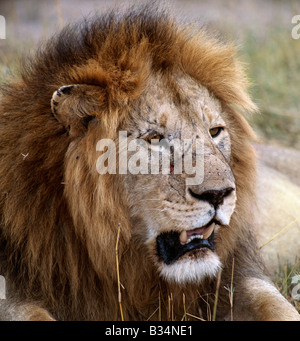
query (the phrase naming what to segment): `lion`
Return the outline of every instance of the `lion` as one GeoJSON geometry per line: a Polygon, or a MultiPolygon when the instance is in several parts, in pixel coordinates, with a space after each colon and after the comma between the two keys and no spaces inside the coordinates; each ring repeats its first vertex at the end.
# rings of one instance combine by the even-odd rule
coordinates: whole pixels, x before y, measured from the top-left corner
{"type": "MultiPolygon", "coordinates": [[[[65,28],[45,44],[34,57],[24,63],[20,76],[13,79],[3,87],[0,108],[0,151],[1,272],[7,283],[6,300],[2,301],[1,318],[9,320],[178,320],[195,318],[222,320],[300,320],[297,311],[279,292],[265,273],[254,233],[254,222],[256,158],[251,141],[255,135],[244,117],[245,112],[256,112],[257,108],[248,94],[248,83],[243,64],[239,61],[234,45],[222,42],[203,28],[179,23],[165,11],[146,8],[131,9],[121,15],[113,11],[65,28]],[[126,141],[141,141],[137,150],[127,149],[128,163],[138,159],[136,153],[146,145],[148,150],[170,155],[169,172],[124,172],[123,163],[116,162],[116,172],[109,172],[112,150],[99,148],[99,141],[114,141],[117,157],[122,155],[119,132],[126,132],[126,141]],[[180,173],[176,167],[189,151],[193,168],[204,169],[196,182],[185,163],[180,173]],[[186,151],[175,155],[175,140],[190,142],[186,151]],[[107,158],[102,165],[108,171],[100,174],[98,166],[106,152],[107,158]]],[[[142,159],[150,167],[152,155],[142,159]]]]}
{"type": "Polygon", "coordinates": [[[257,169],[256,196],[257,200],[256,225],[256,232],[258,239],[259,246],[261,249],[264,262],[268,271],[273,278],[275,279],[281,267],[287,264],[293,266],[299,258],[300,248],[299,232],[300,226],[300,178],[298,170],[300,166],[300,151],[290,148],[279,146],[273,146],[262,144],[254,144],[258,156],[257,169]]]}

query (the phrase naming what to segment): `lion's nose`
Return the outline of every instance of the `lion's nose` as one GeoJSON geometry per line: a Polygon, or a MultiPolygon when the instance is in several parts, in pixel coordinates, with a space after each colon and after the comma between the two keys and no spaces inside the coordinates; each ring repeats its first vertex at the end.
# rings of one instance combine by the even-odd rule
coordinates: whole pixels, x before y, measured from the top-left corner
{"type": "Polygon", "coordinates": [[[223,189],[217,190],[208,190],[201,192],[196,189],[198,187],[196,187],[192,189],[190,188],[188,189],[189,193],[192,197],[197,199],[200,200],[209,202],[216,209],[223,202],[224,198],[230,194],[235,189],[232,187],[228,187],[223,189]]]}

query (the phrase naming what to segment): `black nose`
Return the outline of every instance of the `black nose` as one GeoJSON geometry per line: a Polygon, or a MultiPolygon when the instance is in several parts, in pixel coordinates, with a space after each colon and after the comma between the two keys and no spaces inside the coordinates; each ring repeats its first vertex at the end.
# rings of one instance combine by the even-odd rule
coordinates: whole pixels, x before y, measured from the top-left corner
{"type": "Polygon", "coordinates": [[[189,188],[189,192],[191,196],[199,200],[207,201],[208,202],[212,205],[213,205],[215,209],[223,202],[224,198],[230,194],[234,189],[235,188],[230,187],[220,190],[208,190],[201,193],[196,193],[189,188]]]}

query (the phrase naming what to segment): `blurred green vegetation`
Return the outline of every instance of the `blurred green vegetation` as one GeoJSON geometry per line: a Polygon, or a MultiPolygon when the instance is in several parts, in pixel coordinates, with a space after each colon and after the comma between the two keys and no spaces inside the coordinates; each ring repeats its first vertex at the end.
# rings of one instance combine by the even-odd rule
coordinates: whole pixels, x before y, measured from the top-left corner
{"type": "Polygon", "coordinates": [[[259,115],[255,115],[250,119],[256,131],[263,141],[270,143],[275,143],[300,148],[300,40],[296,40],[292,38],[290,29],[276,28],[271,29],[268,33],[259,37],[252,32],[248,32],[243,46],[243,54],[249,68],[249,76],[253,83],[252,96],[258,105],[261,113],[259,115]]]}

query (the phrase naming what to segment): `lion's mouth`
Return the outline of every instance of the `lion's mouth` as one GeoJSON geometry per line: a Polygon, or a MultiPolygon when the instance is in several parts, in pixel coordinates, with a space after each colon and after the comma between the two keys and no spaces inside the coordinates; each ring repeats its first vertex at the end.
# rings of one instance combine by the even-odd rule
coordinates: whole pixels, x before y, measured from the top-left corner
{"type": "Polygon", "coordinates": [[[169,265],[174,262],[178,259],[183,255],[193,250],[198,249],[207,248],[214,251],[214,247],[213,242],[214,237],[215,221],[210,221],[208,224],[202,227],[191,230],[185,230],[180,233],[175,231],[167,232],[161,234],[157,237],[156,244],[156,248],[159,259],[163,260],[165,264],[169,265]]]}

